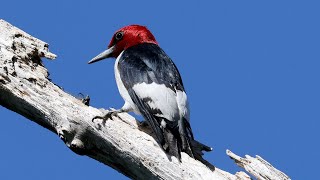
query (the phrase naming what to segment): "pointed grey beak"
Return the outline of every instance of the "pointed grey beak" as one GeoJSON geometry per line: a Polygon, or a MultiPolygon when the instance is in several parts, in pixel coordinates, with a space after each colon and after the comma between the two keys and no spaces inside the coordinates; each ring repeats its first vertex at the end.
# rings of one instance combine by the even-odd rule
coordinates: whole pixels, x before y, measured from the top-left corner
{"type": "Polygon", "coordinates": [[[109,57],[110,57],[110,56],[114,50],[115,48],[115,46],[113,46],[108,49],[104,51],[98,55],[88,62],[88,64],[89,64],[105,59],[109,57]]]}

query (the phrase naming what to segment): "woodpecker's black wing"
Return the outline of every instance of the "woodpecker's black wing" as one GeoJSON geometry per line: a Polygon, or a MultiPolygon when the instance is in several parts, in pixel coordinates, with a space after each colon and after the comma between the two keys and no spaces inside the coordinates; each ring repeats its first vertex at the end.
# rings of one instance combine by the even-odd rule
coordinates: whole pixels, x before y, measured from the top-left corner
{"type": "Polygon", "coordinates": [[[121,56],[119,63],[118,69],[125,86],[128,88],[132,88],[136,84],[143,83],[149,84],[153,83],[162,84],[169,88],[173,91],[179,90],[184,91],[183,84],[179,73],[175,65],[172,61],[166,54],[158,45],[154,44],[146,43],[133,46],[125,50],[121,56]]]}

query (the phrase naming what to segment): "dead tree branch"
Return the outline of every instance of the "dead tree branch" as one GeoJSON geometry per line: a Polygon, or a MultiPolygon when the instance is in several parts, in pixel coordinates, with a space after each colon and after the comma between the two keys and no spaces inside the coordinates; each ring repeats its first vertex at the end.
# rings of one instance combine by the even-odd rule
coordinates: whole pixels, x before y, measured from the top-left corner
{"type": "MultiPolygon", "coordinates": [[[[71,150],[80,155],[86,155],[103,163],[117,170],[127,176],[133,179],[175,179],[173,180],[186,179],[251,179],[248,175],[243,172],[233,175],[218,168],[213,172],[200,162],[193,159],[183,153],[181,163],[174,157],[170,158],[162,151],[153,137],[148,134],[146,130],[141,130],[138,125],[139,123],[132,117],[125,113],[120,114],[121,121],[118,117],[106,122],[104,126],[100,126],[91,121],[92,117],[103,114],[102,110],[87,106],[80,100],[66,93],[48,79],[48,71],[42,63],[41,56],[49,59],[53,59],[57,56],[49,52],[47,43],[33,37],[21,30],[0,19],[0,105],[20,114],[57,134],[71,150]]],[[[259,179],[278,179],[267,176],[263,176],[265,170],[257,167],[267,165],[266,161],[260,161],[250,168],[235,155],[228,153],[239,164],[259,179]]],[[[279,174],[284,179],[290,179],[279,171],[275,175],[279,174]]],[[[272,168],[271,164],[268,168],[272,168]]]]}

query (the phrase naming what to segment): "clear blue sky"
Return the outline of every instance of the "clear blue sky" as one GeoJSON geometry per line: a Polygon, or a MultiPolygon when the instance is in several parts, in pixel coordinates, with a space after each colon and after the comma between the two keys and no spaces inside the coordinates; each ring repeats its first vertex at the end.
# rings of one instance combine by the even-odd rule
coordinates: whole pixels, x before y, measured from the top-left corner
{"type": "MultiPolygon", "coordinates": [[[[154,3],[150,1],[102,1],[98,2],[66,1],[5,1],[1,2],[0,17],[40,39],[50,44],[50,50],[59,56],[55,61],[44,60],[54,82],[62,87],[68,92],[76,95],[80,92],[91,95],[91,105],[100,108],[121,107],[123,103],[115,84],[113,68],[114,59],[87,66],[87,61],[106,48],[114,31],[125,25],[134,24],[146,25],[154,34],[161,46],[174,61],[180,70],[191,103],[191,121],[195,136],[199,140],[214,147],[214,152],[206,154],[205,158],[220,168],[233,173],[240,170],[224,153],[227,148],[241,155],[259,155],[294,179],[313,179],[318,176],[320,146],[319,141],[320,111],[320,52],[319,1],[206,1],[177,2],[173,1],[163,1],[154,3]]],[[[0,154],[0,179],[45,179],[50,180],[71,178],[79,180],[96,179],[128,179],[116,171],[85,156],[79,156],[70,151],[57,136],[36,124],[0,106],[1,123],[0,132],[1,141],[0,154]]]]}

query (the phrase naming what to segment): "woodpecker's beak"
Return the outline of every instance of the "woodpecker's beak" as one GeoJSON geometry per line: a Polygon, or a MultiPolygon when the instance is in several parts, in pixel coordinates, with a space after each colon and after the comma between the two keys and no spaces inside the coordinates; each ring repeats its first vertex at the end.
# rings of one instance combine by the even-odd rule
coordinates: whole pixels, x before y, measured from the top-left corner
{"type": "Polygon", "coordinates": [[[113,46],[108,49],[104,51],[98,55],[88,62],[88,64],[89,64],[105,59],[109,57],[110,57],[110,56],[114,50],[115,48],[115,46],[113,46]]]}

